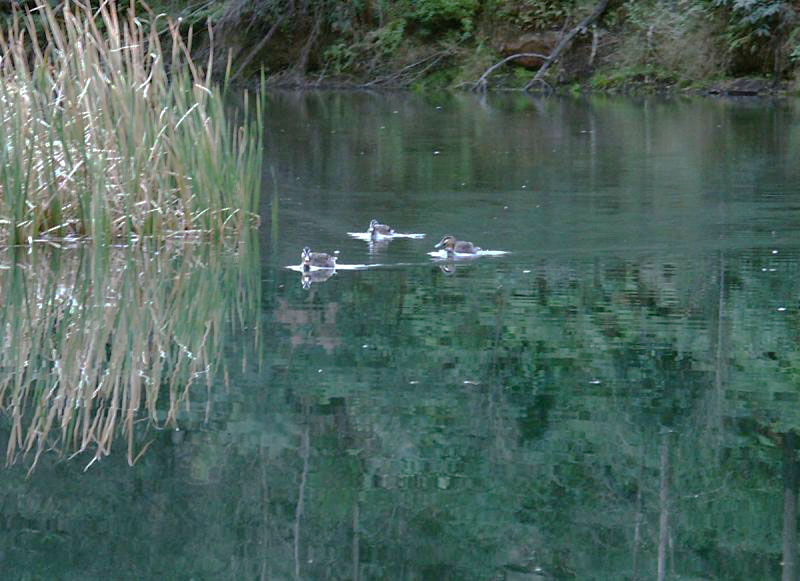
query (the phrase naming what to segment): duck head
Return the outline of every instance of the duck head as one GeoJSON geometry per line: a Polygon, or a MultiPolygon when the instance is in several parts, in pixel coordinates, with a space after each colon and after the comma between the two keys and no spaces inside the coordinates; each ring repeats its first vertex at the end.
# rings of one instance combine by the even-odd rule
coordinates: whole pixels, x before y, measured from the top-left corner
{"type": "Polygon", "coordinates": [[[310,258],[311,252],[309,247],[305,247],[302,252],[301,255],[301,260],[304,265],[308,265],[310,262],[310,258]]]}
{"type": "Polygon", "coordinates": [[[446,235],[433,247],[437,249],[444,248],[449,252],[452,252],[456,244],[456,240],[454,236],[450,235],[446,235]]]}
{"type": "Polygon", "coordinates": [[[372,219],[370,222],[368,230],[370,232],[374,230],[375,228],[379,223],[377,219],[372,219]]]}

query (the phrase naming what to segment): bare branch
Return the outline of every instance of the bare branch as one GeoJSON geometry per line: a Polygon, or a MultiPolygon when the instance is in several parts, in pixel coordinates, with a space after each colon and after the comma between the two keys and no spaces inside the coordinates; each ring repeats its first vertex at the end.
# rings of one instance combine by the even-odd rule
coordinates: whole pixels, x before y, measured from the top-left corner
{"type": "Polygon", "coordinates": [[[509,56],[489,67],[473,85],[472,89],[475,91],[486,91],[487,87],[487,79],[490,74],[499,67],[512,60],[519,58],[530,57],[548,59],[548,56],[543,54],[531,52],[527,52],[525,53],[518,53],[509,56]]]}
{"type": "Polygon", "coordinates": [[[609,3],[609,0],[601,0],[592,13],[585,18],[566,35],[561,40],[550,55],[543,64],[533,79],[525,86],[524,90],[529,91],[532,86],[537,82],[541,82],[544,75],[552,64],[557,61],[563,51],[570,46],[575,36],[580,32],[584,30],[604,13],[609,3]]]}
{"type": "Polygon", "coordinates": [[[238,78],[247,66],[253,59],[264,47],[278,29],[284,19],[284,15],[281,15],[266,34],[247,55],[238,66],[238,68],[233,78],[234,79],[238,78]]]}

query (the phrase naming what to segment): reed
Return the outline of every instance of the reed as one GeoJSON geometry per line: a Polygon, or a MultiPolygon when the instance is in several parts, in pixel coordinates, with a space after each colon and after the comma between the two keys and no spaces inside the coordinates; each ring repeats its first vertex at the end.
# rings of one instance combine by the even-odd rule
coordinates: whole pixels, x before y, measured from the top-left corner
{"type": "Polygon", "coordinates": [[[102,2],[98,10],[74,0],[65,0],[57,13],[46,0],[36,0],[34,9],[23,14],[17,12],[0,35],[0,245],[20,245],[39,239],[87,238],[99,244],[122,238],[165,237],[189,233],[213,237],[240,232],[257,222],[261,172],[263,91],[252,102],[245,94],[245,109],[236,121],[227,117],[221,89],[212,83],[212,58],[201,67],[193,61],[175,22],[150,12],[140,19],[133,3],[123,11],[113,0],[102,2]]]}
{"type": "Polygon", "coordinates": [[[11,427],[6,449],[8,464],[26,455],[32,456],[31,471],[44,451],[54,451],[60,455],[91,454],[91,463],[110,453],[116,437],[125,436],[130,464],[145,450],[153,429],[177,427],[179,418],[201,420],[208,409],[199,403],[202,394],[191,394],[199,387],[209,406],[211,389],[227,377],[222,350],[224,338],[232,332],[254,346],[258,328],[247,328],[247,321],[257,321],[259,282],[256,237],[247,235],[222,247],[183,240],[129,245],[123,248],[88,246],[67,250],[36,244],[30,253],[9,248],[6,263],[0,265],[0,353],[0,408],[11,427]]]}

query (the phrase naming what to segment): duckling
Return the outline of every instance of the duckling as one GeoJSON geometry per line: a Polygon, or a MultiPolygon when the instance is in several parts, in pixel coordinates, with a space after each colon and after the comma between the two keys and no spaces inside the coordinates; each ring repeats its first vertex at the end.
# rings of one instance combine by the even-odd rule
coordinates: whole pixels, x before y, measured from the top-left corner
{"type": "Polygon", "coordinates": [[[312,267],[335,269],[337,257],[324,253],[311,252],[309,247],[305,247],[302,252],[301,256],[302,266],[304,271],[308,271],[312,267]]]}
{"type": "Polygon", "coordinates": [[[394,234],[394,230],[390,226],[383,224],[379,223],[376,219],[372,219],[369,225],[368,232],[373,240],[374,240],[381,236],[391,236],[394,234]]]}
{"type": "Polygon", "coordinates": [[[433,247],[437,249],[444,247],[446,250],[448,255],[451,255],[455,253],[460,254],[477,254],[481,249],[470,242],[457,240],[453,235],[446,235],[433,247]]]}

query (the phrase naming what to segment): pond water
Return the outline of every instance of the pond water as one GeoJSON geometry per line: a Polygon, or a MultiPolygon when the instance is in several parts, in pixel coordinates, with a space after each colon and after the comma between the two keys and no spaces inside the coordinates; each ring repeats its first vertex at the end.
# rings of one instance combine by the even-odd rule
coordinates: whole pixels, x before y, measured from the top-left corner
{"type": "Polygon", "coordinates": [[[261,229],[258,241],[215,253],[198,247],[105,251],[42,249],[2,259],[0,321],[8,354],[0,359],[0,396],[10,411],[2,419],[2,443],[13,442],[0,493],[0,555],[12,578],[508,579],[794,578],[796,572],[797,430],[800,426],[800,204],[800,127],[796,103],[737,100],[593,98],[290,92],[271,95],[261,229]],[[451,261],[428,256],[444,233],[503,254],[451,261]],[[337,254],[341,269],[307,274],[295,270],[303,248],[337,254]],[[372,244],[347,234],[365,231],[372,217],[414,236],[372,244]],[[10,405],[13,386],[30,382],[30,403],[10,405]],[[59,381],[85,386],[74,399],[57,399],[59,381]],[[86,390],[101,382],[109,392],[101,406],[86,390]]]}

